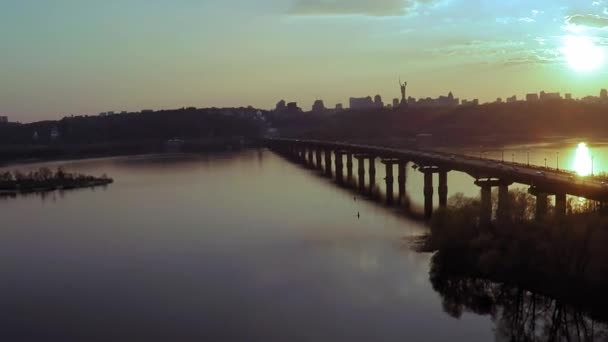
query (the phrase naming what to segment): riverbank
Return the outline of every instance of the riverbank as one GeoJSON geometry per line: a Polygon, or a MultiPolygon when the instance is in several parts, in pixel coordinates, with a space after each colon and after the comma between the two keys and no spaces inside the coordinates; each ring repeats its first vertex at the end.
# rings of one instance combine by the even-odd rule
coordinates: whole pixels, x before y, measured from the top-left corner
{"type": "Polygon", "coordinates": [[[146,141],[115,143],[77,144],[17,145],[0,145],[0,167],[12,164],[28,163],[61,160],[70,160],[138,155],[168,153],[197,153],[230,151],[259,146],[260,142],[256,140],[245,140],[237,138],[229,139],[205,139],[177,141],[177,143],[166,141],[146,141]]]}
{"type": "Polygon", "coordinates": [[[462,201],[448,209],[438,211],[431,222],[431,231],[425,240],[422,249],[436,253],[433,258],[431,276],[447,275],[485,279],[521,287],[548,297],[555,298],[597,316],[602,315],[602,319],[608,321],[605,309],[608,299],[604,290],[608,287],[608,253],[605,248],[608,243],[608,218],[598,212],[588,211],[559,218],[548,218],[538,221],[531,221],[530,200],[523,194],[511,194],[511,203],[512,212],[509,223],[494,223],[487,226],[480,225],[478,220],[479,202],[475,200],[462,201]]]}

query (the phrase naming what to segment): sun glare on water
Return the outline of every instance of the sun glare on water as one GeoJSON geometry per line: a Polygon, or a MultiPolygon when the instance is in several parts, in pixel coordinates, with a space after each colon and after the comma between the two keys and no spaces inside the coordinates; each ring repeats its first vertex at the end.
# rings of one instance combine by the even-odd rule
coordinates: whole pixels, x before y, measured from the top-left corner
{"type": "Polygon", "coordinates": [[[583,176],[587,176],[592,174],[592,158],[589,149],[585,143],[580,143],[577,148],[574,163],[574,169],[578,175],[583,176]]]}
{"type": "Polygon", "coordinates": [[[563,52],[566,60],[572,69],[578,72],[590,72],[599,68],[604,64],[605,58],[605,53],[603,48],[595,44],[592,39],[586,36],[565,36],[564,41],[563,52]]]}

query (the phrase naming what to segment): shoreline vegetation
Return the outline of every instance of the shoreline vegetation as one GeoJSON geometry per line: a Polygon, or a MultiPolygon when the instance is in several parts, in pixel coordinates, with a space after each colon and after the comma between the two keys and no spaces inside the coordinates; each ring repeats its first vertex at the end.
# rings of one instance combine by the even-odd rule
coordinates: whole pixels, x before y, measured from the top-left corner
{"type": "Polygon", "coordinates": [[[486,226],[480,225],[478,216],[480,202],[476,199],[467,199],[460,195],[452,196],[448,208],[438,211],[431,221],[429,234],[421,241],[419,250],[436,253],[432,256],[430,276],[432,283],[441,278],[489,280],[495,282],[523,288],[531,292],[556,299],[579,310],[600,321],[608,322],[608,315],[606,311],[608,282],[608,251],[605,247],[608,243],[608,218],[591,203],[581,206],[572,201],[568,203],[569,216],[555,218],[550,214],[540,220],[533,219],[534,197],[522,191],[510,192],[510,215],[507,221],[502,223],[496,221],[486,226]]]}
{"type": "Polygon", "coordinates": [[[72,145],[59,143],[44,145],[22,145],[0,146],[0,166],[25,162],[38,162],[64,159],[68,160],[93,158],[127,156],[147,154],[170,153],[201,153],[230,151],[259,146],[259,142],[255,140],[235,138],[227,139],[201,139],[180,141],[176,146],[170,145],[171,141],[148,141],[113,143],[103,143],[72,145]]]}
{"type": "Polygon", "coordinates": [[[6,172],[0,173],[0,197],[13,197],[22,194],[51,192],[57,190],[70,190],[84,188],[92,188],[102,186],[106,186],[113,183],[113,179],[105,175],[98,177],[74,173],[69,173],[60,168],[55,171],[44,167],[37,170],[24,173],[20,171],[6,172]]]}

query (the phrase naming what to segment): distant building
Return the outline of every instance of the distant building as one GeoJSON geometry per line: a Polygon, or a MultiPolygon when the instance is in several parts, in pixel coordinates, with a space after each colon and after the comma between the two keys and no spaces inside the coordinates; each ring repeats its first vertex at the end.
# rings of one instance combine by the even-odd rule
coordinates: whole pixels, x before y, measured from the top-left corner
{"type": "Polygon", "coordinates": [[[383,104],[382,97],[380,95],[376,95],[374,98],[374,103],[377,109],[378,108],[383,108],[384,106],[384,102],[383,104]]]}
{"type": "Polygon", "coordinates": [[[572,100],[572,94],[570,93],[566,93],[565,95],[565,99],[568,100],[572,100]]]}
{"type": "Polygon", "coordinates": [[[601,89],[600,95],[600,99],[603,101],[604,101],[608,100],[608,90],[604,89],[601,89]]]}
{"type": "Polygon", "coordinates": [[[517,96],[515,95],[512,96],[507,98],[506,101],[508,103],[513,103],[517,102],[517,96]]]}
{"type": "Polygon", "coordinates": [[[302,112],[302,109],[298,107],[297,102],[291,102],[287,104],[287,111],[290,113],[298,113],[302,112]]]}
{"type": "Polygon", "coordinates": [[[408,104],[415,106],[437,107],[452,106],[456,106],[460,104],[460,101],[457,97],[456,99],[451,91],[447,96],[441,96],[435,99],[429,97],[423,98],[417,100],[413,98],[408,98],[408,104]]]}
{"type": "Polygon", "coordinates": [[[336,104],[335,110],[336,112],[340,112],[343,111],[343,104],[341,103],[337,103],[339,104],[336,104]]]}
{"type": "Polygon", "coordinates": [[[559,92],[555,93],[547,93],[543,91],[541,91],[540,96],[540,101],[559,100],[561,99],[561,96],[559,92]]]}
{"type": "Polygon", "coordinates": [[[392,105],[394,109],[399,108],[400,104],[400,100],[398,98],[394,98],[392,104],[392,105]]]}
{"type": "Polygon", "coordinates": [[[154,113],[154,110],[148,109],[145,109],[141,110],[141,113],[144,114],[150,113],[154,113]]]}
{"type": "Polygon", "coordinates": [[[285,100],[281,100],[276,104],[275,109],[275,111],[280,112],[284,112],[287,108],[286,109],[286,104],[285,100]]]}
{"type": "Polygon", "coordinates": [[[6,116],[0,116],[0,124],[3,123],[8,123],[8,117],[6,116]]]}
{"type": "Polygon", "coordinates": [[[526,95],[526,101],[529,102],[535,102],[539,101],[539,95],[535,93],[530,93],[526,95]]]}
{"type": "Polygon", "coordinates": [[[600,100],[601,99],[595,96],[587,96],[583,98],[582,97],[581,102],[586,103],[598,103],[600,100]]]}
{"type": "Polygon", "coordinates": [[[349,100],[350,109],[353,110],[367,110],[374,109],[375,105],[370,96],[366,96],[368,97],[356,98],[351,97],[349,100]]]}
{"type": "Polygon", "coordinates": [[[464,106],[475,106],[479,105],[479,100],[477,99],[473,99],[475,100],[462,100],[462,103],[460,103],[464,106]]]}
{"type": "Polygon", "coordinates": [[[326,109],[323,100],[316,100],[313,105],[312,108],[312,112],[318,113],[322,113],[326,111],[326,109]]]}
{"type": "Polygon", "coordinates": [[[500,97],[496,99],[496,103],[499,103],[497,104],[503,103],[502,97],[501,99],[500,97]]]}

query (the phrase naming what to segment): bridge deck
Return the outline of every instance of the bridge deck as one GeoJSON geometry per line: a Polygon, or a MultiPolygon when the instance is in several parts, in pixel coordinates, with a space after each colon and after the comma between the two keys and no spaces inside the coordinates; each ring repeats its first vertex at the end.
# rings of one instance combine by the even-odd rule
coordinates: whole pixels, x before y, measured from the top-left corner
{"type": "Polygon", "coordinates": [[[398,159],[413,162],[421,166],[435,166],[445,170],[452,170],[466,173],[477,179],[492,178],[533,186],[540,192],[544,192],[549,194],[564,193],[599,201],[608,201],[608,184],[592,177],[581,177],[570,171],[553,169],[529,165],[525,164],[478,158],[462,155],[434,151],[430,150],[393,148],[380,146],[313,140],[285,139],[267,139],[267,143],[271,145],[284,145],[344,151],[362,154],[367,154],[386,159],[398,159]]]}

